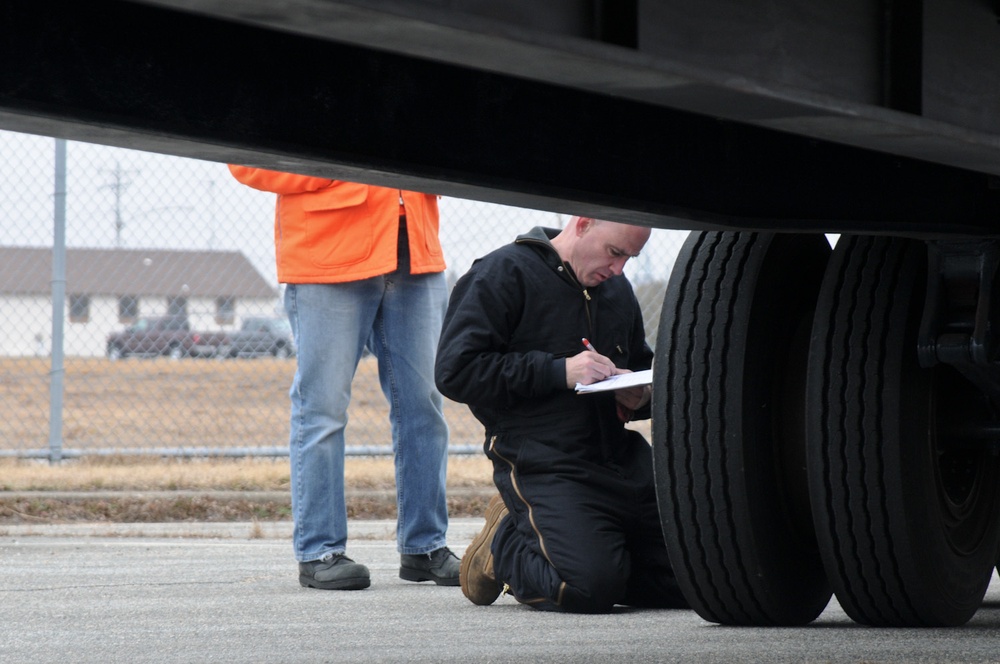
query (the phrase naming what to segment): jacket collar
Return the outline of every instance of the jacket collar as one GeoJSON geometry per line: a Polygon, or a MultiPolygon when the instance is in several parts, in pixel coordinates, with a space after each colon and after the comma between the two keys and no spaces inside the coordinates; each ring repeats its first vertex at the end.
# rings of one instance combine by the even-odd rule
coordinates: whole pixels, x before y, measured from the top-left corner
{"type": "Polygon", "coordinates": [[[525,233],[518,236],[515,240],[515,244],[525,245],[535,248],[541,257],[552,269],[577,287],[582,288],[571,266],[562,260],[555,248],[551,243],[551,239],[557,236],[561,231],[557,229],[538,226],[525,233]]]}
{"type": "Polygon", "coordinates": [[[536,242],[540,242],[548,246],[555,251],[551,244],[551,239],[555,237],[560,233],[559,229],[536,226],[529,231],[517,236],[515,243],[536,242]]]}

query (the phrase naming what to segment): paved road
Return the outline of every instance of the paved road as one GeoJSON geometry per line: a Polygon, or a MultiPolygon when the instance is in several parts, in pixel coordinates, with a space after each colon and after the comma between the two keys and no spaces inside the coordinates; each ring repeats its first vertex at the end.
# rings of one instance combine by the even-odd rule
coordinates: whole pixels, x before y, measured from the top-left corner
{"type": "MultiPolygon", "coordinates": [[[[486,608],[467,603],[459,589],[400,581],[390,522],[353,522],[350,553],[372,569],[373,587],[359,592],[310,591],[299,587],[291,559],[288,524],[83,525],[46,527],[0,527],[0,662],[227,662],[665,662],[1000,662],[1000,581],[995,580],[983,608],[967,627],[949,630],[880,630],[857,626],[833,603],[811,627],[790,629],[727,628],[706,623],[691,611],[642,611],[623,609],[608,615],[580,616],[538,613],[507,597],[486,608]]],[[[479,528],[481,520],[463,519],[452,521],[451,544],[461,553],[479,528]]]]}

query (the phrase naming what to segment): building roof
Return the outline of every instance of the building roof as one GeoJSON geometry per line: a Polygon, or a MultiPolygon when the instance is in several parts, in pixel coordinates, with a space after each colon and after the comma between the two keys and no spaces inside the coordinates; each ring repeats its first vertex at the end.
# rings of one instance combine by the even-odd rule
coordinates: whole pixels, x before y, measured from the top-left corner
{"type": "MultiPolygon", "coordinates": [[[[66,294],[71,295],[106,295],[216,297],[223,296],[265,298],[277,296],[277,289],[263,278],[259,272],[240,251],[199,251],[143,249],[66,248],[66,294]]],[[[52,249],[33,247],[0,247],[0,294],[47,294],[51,292],[52,272],[52,249]]]]}

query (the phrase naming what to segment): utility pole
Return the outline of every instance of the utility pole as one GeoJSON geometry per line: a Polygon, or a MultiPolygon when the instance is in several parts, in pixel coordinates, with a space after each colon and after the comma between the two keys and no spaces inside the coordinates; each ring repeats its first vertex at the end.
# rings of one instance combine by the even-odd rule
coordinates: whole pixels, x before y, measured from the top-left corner
{"type": "Polygon", "coordinates": [[[213,179],[206,182],[209,195],[209,234],[207,246],[208,250],[212,251],[215,249],[216,239],[215,199],[215,180],[213,179]]]}
{"type": "Polygon", "coordinates": [[[119,249],[122,245],[122,234],[125,224],[121,211],[121,200],[124,192],[130,183],[125,179],[127,174],[133,171],[126,171],[122,169],[120,163],[116,162],[115,169],[111,172],[112,176],[113,182],[105,187],[113,191],[115,199],[115,247],[119,249]]]}

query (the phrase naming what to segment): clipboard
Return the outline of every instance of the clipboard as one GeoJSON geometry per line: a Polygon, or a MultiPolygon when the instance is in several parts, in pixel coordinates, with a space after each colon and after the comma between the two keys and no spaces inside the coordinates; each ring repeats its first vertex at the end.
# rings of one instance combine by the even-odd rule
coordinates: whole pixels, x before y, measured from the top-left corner
{"type": "Polygon", "coordinates": [[[610,377],[602,381],[586,385],[578,383],[574,388],[578,394],[591,393],[610,391],[639,386],[648,385],[652,384],[652,368],[648,370],[619,374],[610,377]]]}

